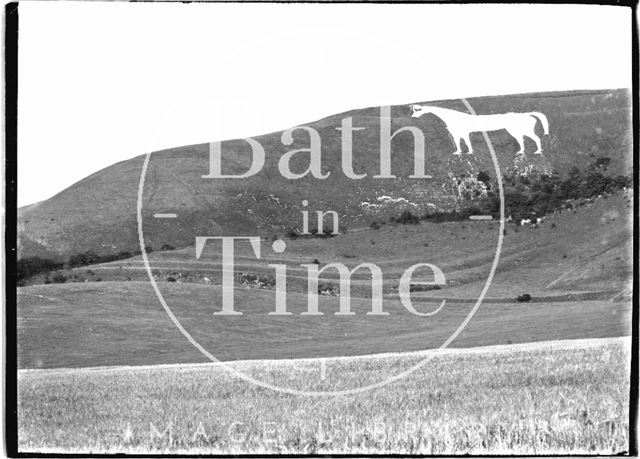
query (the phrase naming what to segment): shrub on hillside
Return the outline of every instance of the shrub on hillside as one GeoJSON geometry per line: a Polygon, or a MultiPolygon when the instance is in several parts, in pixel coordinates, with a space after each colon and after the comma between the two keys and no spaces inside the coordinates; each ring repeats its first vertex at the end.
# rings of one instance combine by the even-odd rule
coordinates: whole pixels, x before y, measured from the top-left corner
{"type": "Polygon", "coordinates": [[[310,236],[314,237],[327,238],[335,237],[337,235],[335,234],[334,234],[332,229],[326,228],[323,227],[323,231],[322,232],[318,232],[317,228],[313,228],[309,230],[310,236]]]}
{"type": "Polygon", "coordinates": [[[76,267],[86,265],[96,264],[102,262],[102,257],[95,252],[90,250],[83,253],[72,255],[69,259],[68,263],[70,267],[76,267]]]}
{"type": "Polygon", "coordinates": [[[491,190],[491,177],[488,172],[484,171],[479,171],[476,177],[477,181],[484,183],[487,190],[491,190]]]}
{"type": "Polygon", "coordinates": [[[236,275],[236,279],[238,283],[245,287],[262,288],[275,288],[275,279],[273,276],[266,274],[256,274],[244,272],[236,275]]]}
{"type": "Polygon", "coordinates": [[[611,158],[609,157],[600,157],[596,159],[596,160],[590,167],[590,169],[595,170],[602,170],[606,171],[611,162],[611,158]]]}
{"type": "Polygon", "coordinates": [[[389,221],[402,224],[418,224],[420,220],[420,218],[412,214],[413,213],[405,209],[399,217],[391,217],[389,221]]]}
{"type": "Polygon", "coordinates": [[[54,260],[45,258],[35,257],[28,257],[17,261],[16,266],[16,280],[21,281],[27,279],[35,275],[53,271],[62,268],[63,264],[54,260]]]}
{"type": "Polygon", "coordinates": [[[434,223],[442,223],[452,221],[460,221],[464,219],[456,211],[446,212],[442,212],[440,211],[432,213],[423,215],[421,219],[434,223]]]}
{"type": "Polygon", "coordinates": [[[67,281],[67,277],[64,274],[57,272],[52,276],[52,279],[53,283],[64,283],[67,281]]]}
{"type": "Polygon", "coordinates": [[[329,283],[322,283],[318,285],[318,293],[319,295],[328,296],[339,296],[340,292],[340,291],[339,287],[329,283]]]}
{"type": "Polygon", "coordinates": [[[135,254],[127,251],[121,251],[114,253],[105,254],[101,255],[91,250],[79,254],[75,254],[70,257],[67,264],[72,268],[76,267],[110,262],[124,259],[132,257],[135,254]]]}

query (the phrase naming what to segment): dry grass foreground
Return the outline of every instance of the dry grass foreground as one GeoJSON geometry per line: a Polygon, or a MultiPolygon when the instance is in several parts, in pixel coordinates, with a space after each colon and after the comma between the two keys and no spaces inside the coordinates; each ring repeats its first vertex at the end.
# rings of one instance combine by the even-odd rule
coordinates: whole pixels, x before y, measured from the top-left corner
{"type": "MultiPolygon", "coordinates": [[[[422,369],[396,383],[355,395],[330,397],[293,396],[264,389],[231,376],[218,365],[176,365],[65,370],[21,370],[18,375],[19,451],[116,452],[262,453],[364,453],[491,454],[502,453],[525,454],[557,453],[615,454],[628,450],[628,423],[630,338],[560,341],[440,352],[422,369]]],[[[234,363],[239,369],[269,382],[300,388],[330,389],[336,386],[350,387],[394,373],[425,356],[423,352],[402,354],[328,359],[326,379],[320,378],[318,360],[247,361],[234,363]]]]}

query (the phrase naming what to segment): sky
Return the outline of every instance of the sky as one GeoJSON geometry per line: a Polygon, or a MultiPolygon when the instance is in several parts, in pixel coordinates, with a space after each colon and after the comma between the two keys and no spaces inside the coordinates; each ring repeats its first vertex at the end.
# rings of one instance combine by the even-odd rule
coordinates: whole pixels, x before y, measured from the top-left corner
{"type": "Polygon", "coordinates": [[[88,175],[110,165],[150,151],[184,145],[251,136],[281,130],[355,108],[442,99],[539,91],[631,87],[631,12],[630,8],[592,5],[273,4],[74,2],[22,2],[19,6],[18,153],[18,206],[26,205],[49,198],[88,175]]]}

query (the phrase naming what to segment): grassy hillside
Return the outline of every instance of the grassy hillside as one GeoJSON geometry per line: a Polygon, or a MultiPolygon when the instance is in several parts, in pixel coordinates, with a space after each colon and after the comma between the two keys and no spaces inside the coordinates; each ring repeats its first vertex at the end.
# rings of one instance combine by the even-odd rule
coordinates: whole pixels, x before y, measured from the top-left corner
{"type": "MultiPolygon", "coordinates": [[[[410,134],[399,134],[392,142],[392,170],[398,179],[380,180],[371,177],[379,171],[379,108],[371,108],[351,111],[308,124],[318,130],[322,139],[323,171],[332,173],[326,181],[309,178],[288,181],[277,172],[277,161],[286,151],[308,147],[308,134],[298,131],[291,146],[283,146],[280,132],[257,137],[266,150],[267,159],[262,172],[245,180],[215,180],[202,178],[208,171],[208,144],[175,148],[154,153],[148,170],[144,199],[144,221],[147,243],[157,248],[164,244],[182,247],[191,243],[197,234],[271,234],[300,224],[301,199],[309,199],[311,210],[336,210],[347,227],[365,226],[381,212],[386,217],[384,210],[372,212],[362,207],[362,202],[374,202],[383,195],[406,199],[414,211],[455,208],[460,200],[452,180],[461,173],[476,173],[481,170],[493,171],[491,160],[480,134],[472,136],[475,155],[452,156],[453,147],[441,122],[435,117],[409,118],[408,105],[391,108],[392,130],[405,126],[418,126],[424,131],[427,142],[427,172],[434,177],[429,180],[407,179],[413,170],[413,143],[410,134]],[[354,126],[367,128],[354,133],[354,171],[369,174],[363,180],[350,180],[341,171],[340,119],[353,116],[354,126]],[[178,220],[160,221],[152,218],[153,212],[176,212],[178,220]]],[[[550,121],[550,134],[543,139],[544,157],[529,154],[524,162],[515,162],[516,142],[503,131],[490,134],[503,171],[531,168],[565,174],[574,166],[584,169],[599,158],[610,158],[607,174],[628,174],[631,169],[630,93],[625,90],[530,94],[468,99],[478,114],[486,114],[513,111],[542,111],[550,121]]],[[[138,249],[137,228],[135,215],[138,183],[144,157],[140,156],[97,172],[48,200],[21,210],[19,220],[20,257],[57,255],[63,257],[88,250],[104,253],[138,249]]],[[[244,172],[248,164],[249,146],[242,140],[223,142],[225,172],[244,172]]],[[[440,101],[431,104],[463,110],[462,101],[440,101]]],[[[307,165],[302,154],[291,163],[294,171],[303,171],[307,165]]],[[[392,212],[398,213],[402,206],[393,206],[392,212]]]]}
{"type": "MultiPolygon", "coordinates": [[[[497,454],[616,454],[628,451],[630,347],[624,339],[542,343],[535,348],[514,346],[437,354],[424,368],[388,386],[350,396],[312,398],[278,393],[235,379],[218,366],[60,371],[19,372],[18,431],[20,452],[167,453],[209,454],[214,453],[277,453],[428,454],[432,455],[497,454]]],[[[289,387],[324,390],[376,381],[425,356],[408,354],[400,358],[384,356],[326,361],[326,378],[320,376],[320,361],[237,362],[232,366],[257,378],[289,387]]]]}
{"type": "MultiPolygon", "coordinates": [[[[238,246],[236,308],[246,314],[240,318],[216,318],[211,314],[220,308],[220,248],[209,245],[197,261],[191,248],[150,254],[150,263],[163,295],[190,332],[216,355],[224,359],[331,356],[425,349],[439,346],[465,318],[486,281],[494,254],[498,227],[497,223],[423,223],[416,225],[385,225],[379,230],[370,229],[333,238],[287,240],[288,248],[282,255],[271,252],[270,241],[263,241],[263,258],[257,261],[248,247],[238,246]],[[366,261],[377,263],[383,269],[386,317],[368,317],[363,314],[370,309],[370,285],[367,275],[355,275],[352,287],[352,309],[359,314],[352,317],[335,317],[339,299],[335,296],[321,297],[322,317],[302,317],[297,314],[306,309],[306,273],[299,265],[316,259],[322,264],[338,260],[350,266],[366,261]],[[439,290],[411,293],[418,311],[434,311],[443,298],[447,301],[445,308],[434,317],[416,318],[399,304],[397,289],[399,276],[411,263],[433,262],[444,271],[448,284],[439,290]],[[288,309],[297,315],[286,317],[267,316],[274,307],[274,289],[243,286],[242,273],[273,275],[268,263],[287,263],[288,309]]],[[[479,312],[453,346],[470,346],[567,338],[620,336],[629,334],[631,305],[629,296],[610,301],[628,288],[632,277],[630,193],[600,199],[579,208],[550,216],[541,227],[509,227],[496,274],[479,312]],[[526,292],[533,297],[530,303],[517,303],[515,299],[526,292]]],[[[139,257],[64,271],[69,280],[64,284],[37,285],[18,288],[18,329],[19,363],[21,368],[191,362],[203,360],[169,321],[153,292],[139,257]]],[[[322,278],[326,284],[336,285],[336,274],[332,271],[322,278]]]]}
{"type": "MultiPolygon", "coordinates": [[[[632,192],[626,192],[598,199],[579,207],[547,216],[544,223],[537,227],[507,225],[500,260],[488,297],[512,299],[523,293],[544,297],[582,291],[607,292],[602,298],[608,298],[628,287],[632,276],[632,192]]],[[[273,280],[273,269],[267,266],[271,263],[287,263],[287,286],[290,291],[306,292],[306,270],[299,265],[317,260],[322,265],[332,262],[340,262],[352,268],[361,262],[373,262],[381,267],[385,278],[384,291],[388,296],[397,296],[398,279],[411,264],[422,262],[434,263],[442,269],[447,279],[447,285],[440,290],[413,294],[449,298],[476,298],[487,278],[497,245],[499,222],[466,222],[443,223],[422,222],[415,225],[384,225],[378,230],[368,228],[331,238],[286,240],[287,248],[281,255],[272,251],[270,239],[262,241],[262,258],[258,261],[247,243],[237,245],[235,260],[238,277],[244,273],[268,276],[273,280]]],[[[156,281],[163,282],[173,279],[178,281],[203,284],[205,276],[215,284],[220,283],[222,265],[219,245],[209,244],[199,260],[195,258],[194,247],[168,251],[157,251],[148,255],[156,281]]],[[[67,282],[148,280],[141,256],[123,260],[60,271],[67,278],[67,282]]],[[[355,275],[351,295],[370,296],[369,276],[364,271],[355,275]]],[[[327,283],[337,284],[337,271],[328,271],[323,277],[327,283]]],[[[30,284],[42,284],[46,279],[44,274],[31,279],[30,284]]],[[[246,286],[238,278],[238,287],[246,286]]]]}

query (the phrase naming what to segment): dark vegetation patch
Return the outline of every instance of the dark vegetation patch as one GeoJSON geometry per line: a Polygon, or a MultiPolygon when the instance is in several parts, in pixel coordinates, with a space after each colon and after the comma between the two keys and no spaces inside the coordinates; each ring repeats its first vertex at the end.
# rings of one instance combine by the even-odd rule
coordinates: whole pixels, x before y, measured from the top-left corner
{"type": "MultiPolygon", "coordinates": [[[[515,224],[522,219],[534,219],[562,210],[571,210],[592,200],[632,186],[632,177],[620,175],[615,176],[607,175],[606,170],[611,158],[596,158],[596,161],[583,171],[574,166],[563,179],[556,171],[550,174],[533,173],[526,175],[513,172],[504,174],[503,181],[506,217],[511,216],[515,224]]],[[[390,222],[401,224],[415,224],[422,220],[437,223],[456,221],[466,221],[471,215],[490,215],[494,218],[499,218],[500,201],[497,182],[487,171],[480,171],[475,179],[484,184],[487,190],[486,197],[468,196],[460,210],[430,212],[422,215],[415,215],[405,210],[399,217],[390,217],[390,222]]]]}
{"type": "Polygon", "coordinates": [[[54,270],[63,268],[65,264],[51,259],[36,257],[28,257],[17,261],[16,272],[16,276],[18,283],[19,283],[37,274],[53,271],[54,270]]]}
{"type": "Polygon", "coordinates": [[[340,294],[340,290],[338,286],[328,283],[320,283],[318,286],[318,293],[319,295],[328,296],[339,296],[340,294]]]}
{"type": "Polygon", "coordinates": [[[409,289],[410,292],[422,292],[434,290],[440,290],[442,286],[438,285],[432,285],[414,284],[410,284],[409,289]]]}
{"type": "Polygon", "coordinates": [[[246,272],[242,272],[235,276],[237,282],[241,285],[245,287],[260,288],[270,289],[275,287],[276,282],[274,277],[270,275],[266,274],[257,274],[246,272]]]}
{"type": "MultiPolygon", "coordinates": [[[[319,238],[332,238],[340,234],[345,234],[348,230],[346,226],[340,225],[338,234],[333,233],[333,229],[325,228],[321,231],[316,228],[307,229],[309,234],[305,234],[301,232],[297,229],[291,228],[285,231],[284,237],[291,239],[296,239],[300,238],[304,239],[319,238]]],[[[281,239],[281,236],[277,235],[272,235],[272,240],[281,239]]]]}
{"type": "Polygon", "coordinates": [[[418,224],[420,220],[420,217],[413,215],[411,211],[406,210],[398,217],[390,217],[389,221],[392,223],[407,224],[418,224]]]}
{"type": "MultiPolygon", "coordinates": [[[[77,254],[71,255],[67,261],[63,261],[40,257],[36,256],[24,258],[17,261],[16,266],[16,279],[19,286],[24,286],[26,281],[31,277],[63,269],[69,269],[127,259],[141,254],[142,250],[126,251],[119,251],[114,253],[100,254],[92,250],[90,250],[77,254]]],[[[175,250],[174,247],[168,244],[163,244],[160,250],[164,251],[175,250]]],[[[145,246],[145,253],[152,253],[154,248],[150,245],[145,246]]],[[[45,283],[56,282],[49,276],[45,277],[45,283]],[[47,277],[50,282],[46,282],[47,277]]],[[[87,274],[93,274],[90,270],[87,274]]]]}

